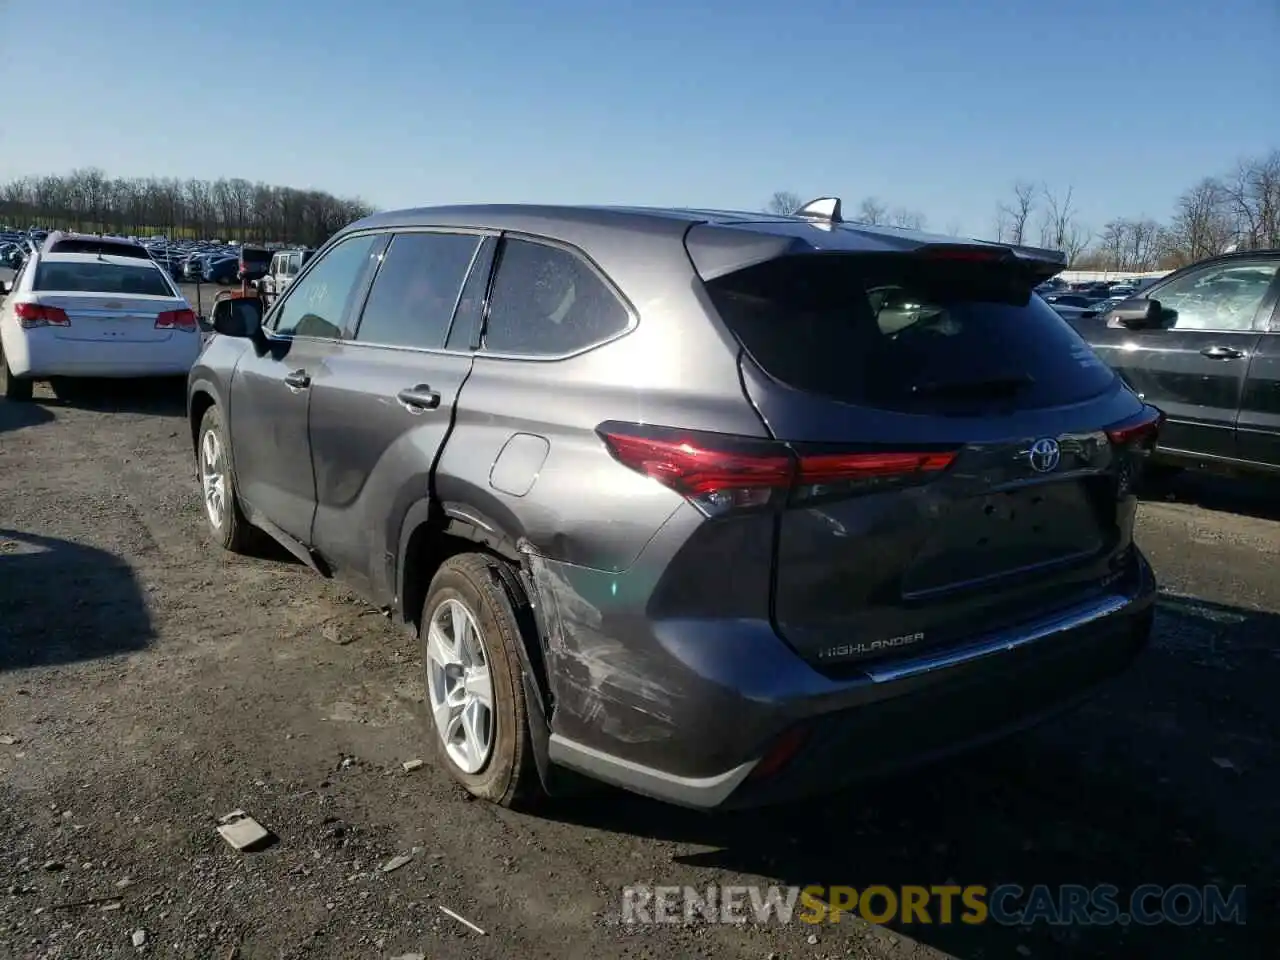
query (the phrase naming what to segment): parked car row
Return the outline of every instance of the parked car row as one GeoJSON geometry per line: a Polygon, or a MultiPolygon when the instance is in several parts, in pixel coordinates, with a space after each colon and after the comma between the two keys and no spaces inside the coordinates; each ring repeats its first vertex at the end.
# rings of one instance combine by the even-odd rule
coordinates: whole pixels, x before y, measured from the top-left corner
{"type": "MultiPolygon", "coordinates": [[[[216,240],[173,240],[160,236],[148,238],[128,237],[112,238],[140,245],[171,278],[180,282],[206,282],[224,285],[245,282],[255,283],[274,271],[281,278],[291,276],[287,271],[288,261],[281,263],[279,272],[273,270],[278,251],[287,255],[306,252],[283,247],[279,244],[261,245],[238,244],[216,240]]],[[[49,232],[36,229],[21,231],[8,229],[0,231],[0,267],[17,270],[33,249],[39,249],[49,232]]]]}
{"type": "Polygon", "coordinates": [[[1036,292],[1062,316],[1069,320],[1095,316],[1128,297],[1136,295],[1156,282],[1159,278],[1136,278],[1076,283],[1068,283],[1058,278],[1053,278],[1038,286],[1036,292]]]}

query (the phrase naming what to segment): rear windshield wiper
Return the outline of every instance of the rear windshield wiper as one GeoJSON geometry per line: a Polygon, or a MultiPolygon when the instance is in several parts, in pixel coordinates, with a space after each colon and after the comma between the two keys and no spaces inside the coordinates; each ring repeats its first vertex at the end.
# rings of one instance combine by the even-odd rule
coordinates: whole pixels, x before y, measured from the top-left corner
{"type": "Polygon", "coordinates": [[[1028,374],[972,379],[940,380],[927,381],[913,384],[908,388],[912,395],[922,397],[997,398],[1015,395],[1036,381],[1028,374]]]}

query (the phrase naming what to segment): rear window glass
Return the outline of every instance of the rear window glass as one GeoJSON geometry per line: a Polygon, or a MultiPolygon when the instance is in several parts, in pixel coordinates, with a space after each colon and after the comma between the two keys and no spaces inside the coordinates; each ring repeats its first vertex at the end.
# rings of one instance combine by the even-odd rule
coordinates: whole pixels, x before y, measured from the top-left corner
{"type": "Polygon", "coordinates": [[[120,243],[94,238],[66,238],[52,242],[47,253],[101,253],[106,255],[145,258],[149,257],[148,251],[140,245],[129,243],[120,243]]]}
{"type": "Polygon", "coordinates": [[[34,291],[106,293],[131,295],[173,297],[174,293],[158,268],[150,263],[135,265],[128,265],[105,262],[46,262],[39,263],[33,285],[34,291]]]}
{"type": "Polygon", "coordinates": [[[1073,403],[1096,395],[1111,387],[1115,377],[1066,322],[1006,269],[962,262],[929,261],[897,255],[808,255],[774,260],[709,282],[708,290],[722,318],[746,350],[769,375],[790,386],[855,404],[906,411],[967,413],[988,400],[1028,407],[1073,403]]]}

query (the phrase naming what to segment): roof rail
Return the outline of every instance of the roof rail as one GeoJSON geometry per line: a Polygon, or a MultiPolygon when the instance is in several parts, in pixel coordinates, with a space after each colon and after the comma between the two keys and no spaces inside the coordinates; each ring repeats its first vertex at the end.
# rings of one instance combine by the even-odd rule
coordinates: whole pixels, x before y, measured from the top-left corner
{"type": "Polygon", "coordinates": [[[794,216],[831,223],[839,223],[844,222],[841,213],[841,200],[836,197],[822,197],[805,204],[794,212],[794,216]]]}

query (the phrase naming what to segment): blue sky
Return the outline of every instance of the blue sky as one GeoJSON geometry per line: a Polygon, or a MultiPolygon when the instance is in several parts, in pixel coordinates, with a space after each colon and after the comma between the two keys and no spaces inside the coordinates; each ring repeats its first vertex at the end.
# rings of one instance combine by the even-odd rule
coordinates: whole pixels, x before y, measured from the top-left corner
{"type": "Polygon", "coordinates": [[[0,178],[98,165],[112,175],[232,176],[361,196],[380,208],[483,200],[694,205],[757,209],[777,189],[842,196],[850,207],[867,195],[926,213],[931,228],[990,234],[996,205],[1018,177],[1073,188],[1082,219],[1093,228],[1118,215],[1169,216],[1178,193],[1203,176],[1231,169],[1238,157],[1280,147],[1280,0],[844,0],[642,0],[533,0],[357,2],[350,0],[0,0],[0,75],[9,94],[0,126],[0,178]]]}

